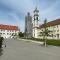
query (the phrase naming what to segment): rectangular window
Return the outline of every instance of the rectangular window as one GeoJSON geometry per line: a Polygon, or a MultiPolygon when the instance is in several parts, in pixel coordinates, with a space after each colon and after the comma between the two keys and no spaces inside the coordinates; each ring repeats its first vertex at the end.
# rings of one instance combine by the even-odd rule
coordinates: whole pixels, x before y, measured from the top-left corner
{"type": "Polygon", "coordinates": [[[59,32],[59,30],[56,31],[59,32]]]}
{"type": "Polygon", "coordinates": [[[7,35],[9,34],[8,32],[7,35]]]}
{"type": "Polygon", "coordinates": [[[9,32],[9,30],[6,31],[9,32]]]}
{"type": "Polygon", "coordinates": [[[5,34],[4,32],[3,34],[5,34]]]}
{"type": "Polygon", "coordinates": [[[16,30],[15,31],[16,33],[16,30]]]}
{"type": "Polygon", "coordinates": [[[2,30],[2,29],[0,30],[4,32],[6,30],[2,30]]]}
{"type": "Polygon", "coordinates": [[[55,26],[54,27],[55,29],[55,26]]]}
{"type": "Polygon", "coordinates": [[[57,34],[57,38],[59,38],[59,34],[57,34]]]}
{"type": "Polygon", "coordinates": [[[12,32],[14,32],[13,29],[12,32]]]}
{"type": "Polygon", "coordinates": [[[1,31],[2,31],[2,30],[1,29],[1,31]]]}
{"type": "Polygon", "coordinates": [[[11,36],[11,33],[10,34],[11,36]]]}
{"type": "Polygon", "coordinates": [[[11,30],[8,31],[11,32],[11,30]]]}
{"type": "Polygon", "coordinates": [[[4,29],[3,31],[5,31],[4,29]]]}

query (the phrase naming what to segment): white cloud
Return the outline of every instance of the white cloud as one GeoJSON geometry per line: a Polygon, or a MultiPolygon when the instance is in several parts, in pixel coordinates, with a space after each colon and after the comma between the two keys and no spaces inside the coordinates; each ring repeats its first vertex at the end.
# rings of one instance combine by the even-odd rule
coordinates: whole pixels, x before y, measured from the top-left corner
{"type": "MultiPolygon", "coordinates": [[[[0,0],[2,4],[6,5],[6,6],[10,7],[11,9],[14,9],[14,11],[10,11],[10,12],[6,13],[6,16],[8,16],[9,15],[12,16],[11,19],[14,19],[15,20],[17,25],[19,25],[21,28],[22,31],[24,30],[24,18],[27,13],[27,12],[31,12],[31,16],[33,14],[33,11],[36,5],[36,4],[38,5],[38,8],[40,12],[39,14],[40,15],[40,23],[43,23],[43,21],[46,17],[49,21],[55,19],[55,18],[60,17],[59,14],[57,14],[57,9],[56,9],[56,6],[58,6],[58,4],[60,4],[60,1],[57,1],[57,0],[51,4],[51,2],[49,2],[49,4],[48,3],[47,0],[45,1],[45,0],[41,0],[39,1],[39,0],[37,1],[37,0],[0,0]],[[19,14],[21,15],[18,17],[19,14]],[[50,5],[47,7],[47,5],[50,5]],[[47,4],[45,5],[45,3],[47,4]],[[18,14],[18,13],[20,13],[18,14]],[[19,18],[19,17],[21,17],[19,18]],[[47,3],[46,2],[47,2],[47,3]],[[37,4],[38,3],[38,4],[37,4]],[[17,14],[18,14],[18,15],[17,14]],[[12,18],[13,17],[13,18],[12,18]]],[[[6,22],[9,23],[10,20],[6,22]]],[[[14,22],[10,22],[14,24],[14,22]]],[[[3,21],[4,19],[2,19],[3,21]]],[[[52,0],[51,0],[52,1],[52,0]]],[[[5,11],[4,11],[5,12],[5,11]]],[[[4,13],[3,13],[4,14],[4,13]]],[[[8,18],[7,18],[8,19],[8,18]]]]}

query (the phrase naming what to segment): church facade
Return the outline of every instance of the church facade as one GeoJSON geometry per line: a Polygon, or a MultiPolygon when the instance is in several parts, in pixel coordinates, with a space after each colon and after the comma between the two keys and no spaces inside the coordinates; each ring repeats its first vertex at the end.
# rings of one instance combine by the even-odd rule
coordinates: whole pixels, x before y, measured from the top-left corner
{"type": "MultiPolygon", "coordinates": [[[[30,16],[29,12],[25,18],[25,36],[28,38],[33,38],[31,37],[36,38],[43,38],[43,36],[38,36],[40,35],[40,31],[41,33],[44,29],[44,24],[40,25],[39,24],[39,11],[36,7],[35,10],[33,12],[34,15],[32,16],[34,17],[30,16]]],[[[50,33],[52,36],[46,38],[51,39],[60,39],[60,19],[55,19],[57,20],[54,20],[50,22],[47,23],[48,27],[47,26],[48,30],[52,31],[52,33],[50,33]]]]}
{"type": "Polygon", "coordinates": [[[35,10],[32,12],[34,13],[33,17],[29,15],[31,14],[29,12],[25,18],[25,37],[29,38],[33,38],[31,37],[36,38],[38,37],[37,33],[38,33],[37,27],[39,27],[38,23],[39,19],[39,14],[38,16],[39,10],[38,11],[36,7],[35,10]]]}
{"type": "Polygon", "coordinates": [[[38,25],[39,19],[39,11],[36,7],[35,10],[32,12],[34,13],[32,21],[33,21],[33,30],[32,34],[33,32],[33,37],[36,38],[38,37],[38,31],[39,23],[38,25]]]}

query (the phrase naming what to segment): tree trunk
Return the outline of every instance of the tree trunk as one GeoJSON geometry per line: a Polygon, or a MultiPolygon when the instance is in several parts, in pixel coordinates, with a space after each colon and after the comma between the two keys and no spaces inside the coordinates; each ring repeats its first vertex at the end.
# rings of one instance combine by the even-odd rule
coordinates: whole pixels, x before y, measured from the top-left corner
{"type": "Polygon", "coordinates": [[[46,47],[46,39],[45,34],[43,38],[44,42],[44,46],[46,47]]]}
{"type": "Polygon", "coordinates": [[[45,40],[45,48],[46,46],[46,38],[45,40]]]}
{"type": "Polygon", "coordinates": [[[45,47],[47,47],[47,37],[45,37],[45,47]]]}

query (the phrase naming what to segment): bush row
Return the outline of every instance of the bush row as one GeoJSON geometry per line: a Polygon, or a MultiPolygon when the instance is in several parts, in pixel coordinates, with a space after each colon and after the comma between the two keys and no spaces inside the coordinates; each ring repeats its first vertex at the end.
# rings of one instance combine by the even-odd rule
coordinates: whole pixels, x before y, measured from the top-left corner
{"type": "MultiPolygon", "coordinates": [[[[46,41],[48,45],[60,46],[60,40],[58,39],[47,39],[47,41],[46,41]]],[[[23,38],[26,39],[31,40],[44,42],[46,40],[35,38],[23,38]]]]}
{"type": "Polygon", "coordinates": [[[2,46],[4,38],[2,37],[0,37],[0,49],[2,46]]]}

